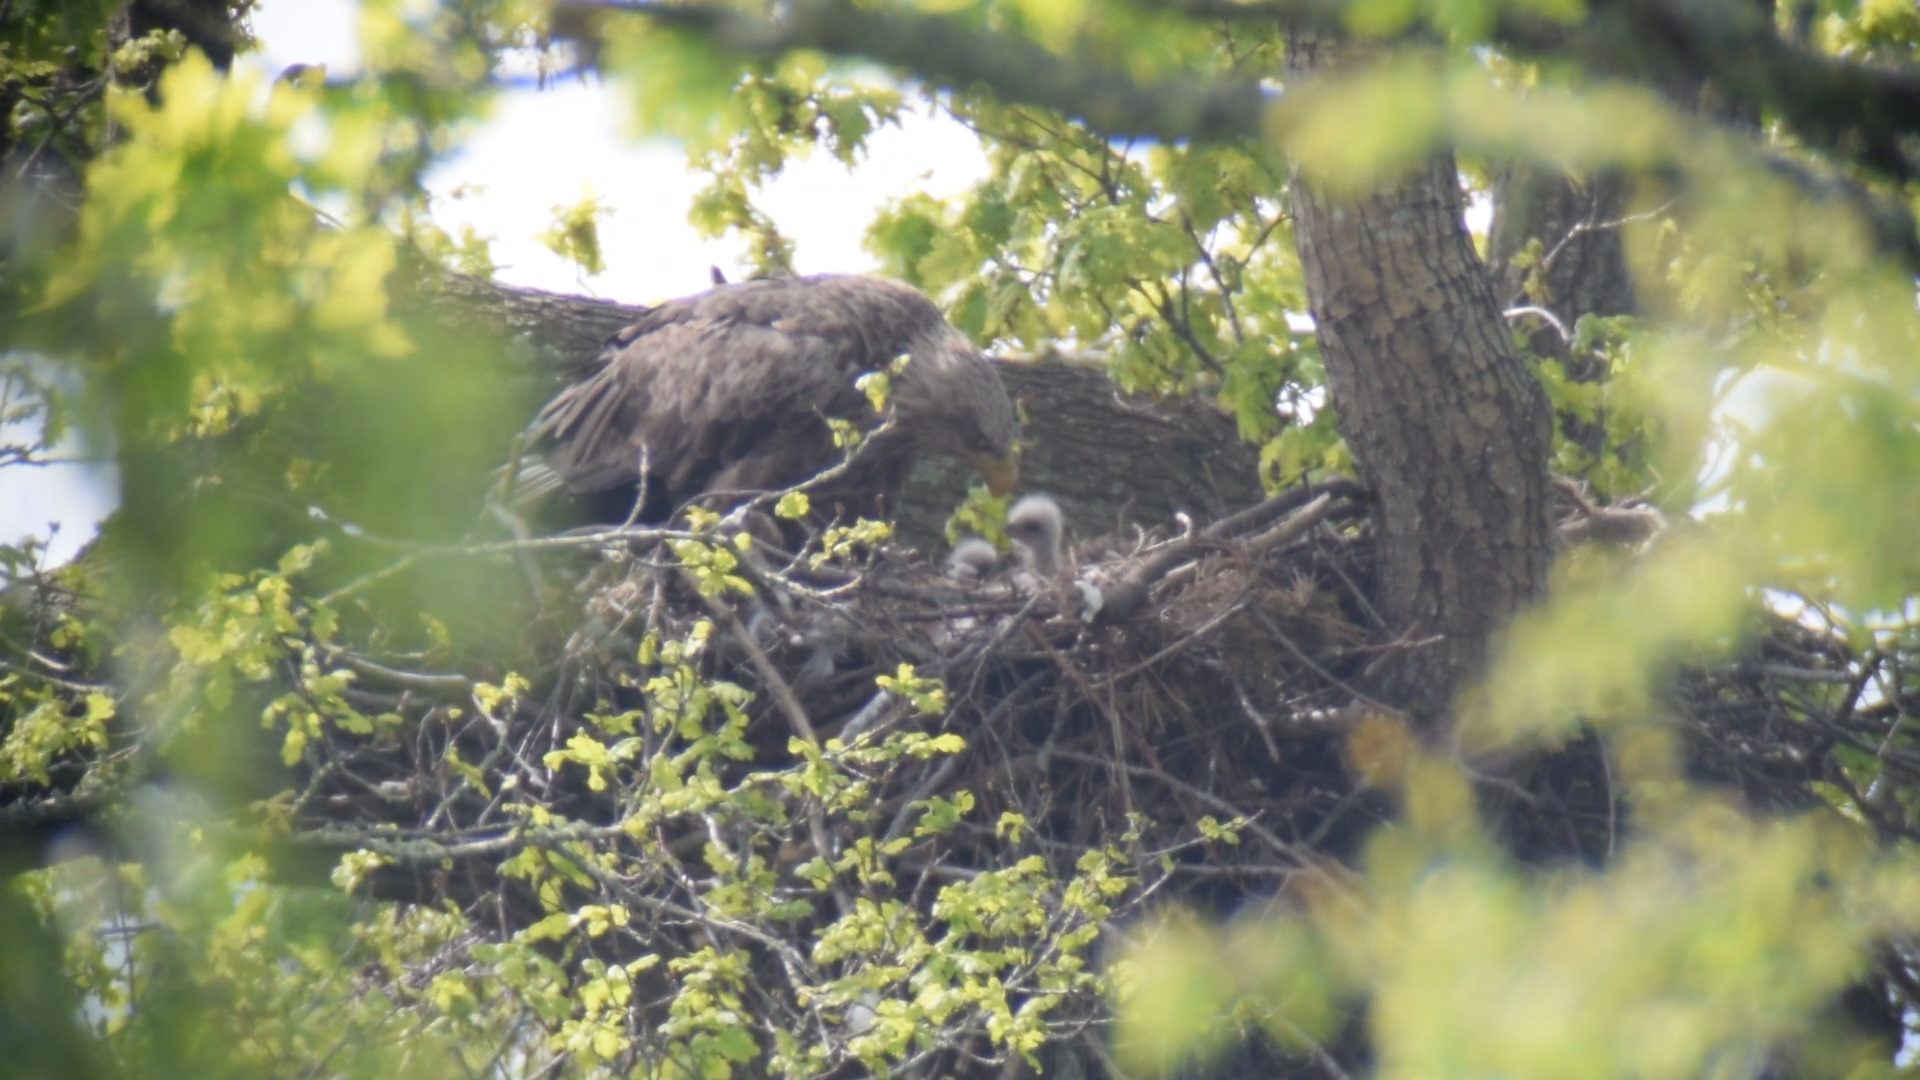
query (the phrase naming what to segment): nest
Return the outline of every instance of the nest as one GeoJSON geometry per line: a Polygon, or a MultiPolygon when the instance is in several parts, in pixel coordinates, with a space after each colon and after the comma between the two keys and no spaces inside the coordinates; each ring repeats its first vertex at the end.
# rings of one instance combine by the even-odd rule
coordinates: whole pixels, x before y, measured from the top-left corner
{"type": "MultiPolygon", "coordinates": [[[[962,584],[927,555],[884,544],[841,543],[836,559],[782,555],[724,532],[612,529],[514,549],[521,573],[547,583],[544,609],[526,624],[536,655],[514,661],[525,682],[493,692],[455,675],[418,675],[356,657],[355,705],[405,717],[399,738],[329,736],[312,744],[291,817],[306,836],[387,856],[374,887],[390,897],[460,904],[477,924],[509,933],[547,918],[554,899],[502,870],[503,859],[534,848],[568,860],[587,850],[604,861],[573,876],[564,905],[624,904],[634,921],[590,947],[607,959],[647,952],[691,958],[718,942],[753,958],[747,1013],[765,1033],[805,1031],[851,1071],[876,1065],[859,1051],[858,1003],[835,994],[839,969],[806,960],[825,925],[866,903],[903,902],[931,921],[942,887],[987,879],[1037,856],[1051,881],[1067,882],[1091,855],[1123,861],[1132,883],[1102,927],[1169,896],[1220,915],[1280,895],[1296,875],[1332,876],[1393,808],[1346,760],[1364,692],[1406,649],[1372,611],[1374,560],[1362,491],[1347,484],[1290,492],[1202,529],[1183,522],[1078,545],[1061,574],[1045,581],[1003,572],[962,584]],[[646,764],[673,757],[730,724],[736,738],[707,781],[733,799],[632,825],[636,791],[655,783],[646,764]],[[811,914],[750,925],[706,919],[716,884],[751,887],[811,914]],[[863,848],[887,852],[884,875],[823,883],[817,868],[863,848]],[[859,797],[836,805],[799,779],[824,755],[859,797]],[[955,736],[940,753],[860,756],[900,735],[955,736]],[[662,699],[726,698],[694,721],[660,721],[662,699]],[[582,735],[615,748],[604,766],[570,751],[582,735]],[[943,800],[954,818],[936,832],[921,827],[943,800]],[[542,808],[536,825],[509,809],[520,800],[542,808]],[[661,687],[676,668],[699,689],[661,687]]],[[[1787,648],[1804,684],[1854,679],[1851,657],[1829,636],[1796,648],[1778,625],[1761,630],[1758,657],[1699,667],[1674,685],[1694,732],[1695,772],[1772,808],[1802,807],[1839,737],[1865,743],[1866,709],[1810,726],[1772,682],[1785,667],[1764,657],[1787,648]]],[[[1627,825],[1598,740],[1584,738],[1480,785],[1488,820],[1524,860],[1605,859],[1627,825]]],[[[970,1076],[1000,1071],[1015,1055],[986,1036],[989,1016],[960,1014],[888,1065],[970,1076]]],[[[1104,1053],[1098,993],[1066,993],[1044,1019],[1047,1045],[1104,1053]]],[[[663,972],[636,990],[638,1032],[679,989],[663,972]]],[[[1009,1001],[1050,993],[1036,969],[996,970],[1009,1001]]],[[[1066,941],[1080,917],[1051,899],[1043,938],[1066,941]]]]}
{"type": "MultiPolygon", "coordinates": [[[[1050,969],[1043,958],[1093,948],[1094,933],[1170,893],[1220,912],[1274,895],[1292,873],[1323,873],[1387,808],[1345,768],[1340,711],[1356,699],[1351,683],[1393,659],[1370,615],[1371,558],[1361,491],[1344,485],[1291,492],[1201,530],[1183,522],[1078,546],[1065,573],[1044,582],[1006,573],[962,585],[925,555],[888,545],[842,544],[842,558],[784,557],[725,533],[621,529],[514,546],[510,572],[545,583],[545,604],[523,631],[536,654],[512,661],[521,678],[494,688],[343,653],[355,708],[402,718],[392,733],[357,736],[335,728],[310,744],[288,815],[306,842],[376,852],[385,862],[366,879],[381,896],[462,908],[475,925],[511,935],[561,910],[620,904],[631,920],[614,933],[568,946],[608,961],[650,953],[690,963],[714,946],[750,959],[746,1012],[769,1046],[777,1032],[809,1031],[818,1051],[858,1072],[881,1064],[860,1041],[856,1015],[869,1007],[838,989],[877,960],[816,965],[808,958],[827,926],[866,905],[907,904],[933,933],[943,890],[1042,871],[1044,925],[1019,929],[1012,953],[1037,959],[993,970],[1008,1006],[1046,996],[1045,1053],[1105,1054],[1104,1011],[1090,955],[1050,969]],[[659,787],[656,764],[732,738],[723,752],[702,759],[702,781],[727,797],[634,824],[634,808],[659,787]],[[1111,859],[1128,884],[1097,919],[1058,898],[1091,856],[1111,859]],[[801,915],[714,922],[715,896],[748,894],[801,915]],[[823,755],[858,798],[834,803],[802,780],[823,755]],[[534,853],[581,868],[544,888],[511,867],[534,853]],[[876,875],[817,870],[866,848],[887,853],[876,875]],[[940,740],[940,753],[877,754],[906,736],[940,740]],[[604,763],[575,752],[583,738],[607,749],[604,763]],[[953,810],[943,829],[922,827],[942,805],[953,810]]],[[[1019,1054],[987,1034],[997,1013],[985,1008],[958,1012],[885,1065],[948,1075],[996,1074],[1019,1054]]],[[[664,966],[636,986],[635,1054],[672,1053],[658,1017],[685,985],[664,966]]],[[[960,934],[993,953],[998,937],[960,934]]]]}
{"type": "Polygon", "coordinates": [[[1006,572],[977,583],[955,582],[923,554],[887,547],[865,553],[854,567],[746,559],[737,571],[754,585],[751,597],[704,598],[677,558],[621,552],[586,576],[578,591],[587,620],[566,646],[563,678],[574,706],[630,701],[650,672],[635,660],[642,638],[687,638],[702,621],[713,627],[703,674],[753,691],[749,739],[758,753],[743,769],[777,767],[791,758],[790,740],[853,743],[908,724],[964,738],[967,749],[892,778],[898,788],[878,793],[880,805],[902,808],[884,835],[892,839],[909,823],[904,810],[929,796],[965,790],[979,802],[968,826],[981,846],[947,853],[959,865],[992,865],[993,823],[1006,813],[1020,814],[1065,862],[1136,828],[1142,849],[1181,852],[1174,871],[1213,880],[1259,879],[1255,892],[1271,894],[1273,876],[1306,865],[1305,849],[1339,849],[1335,838],[1369,818],[1339,755],[1338,720],[1358,696],[1352,685],[1391,659],[1392,650],[1370,644],[1370,549],[1363,533],[1340,527],[1363,512],[1354,490],[1295,492],[1204,531],[1170,528],[1080,545],[1059,577],[1045,582],[1006,572]],[[904,666],[946,688],[944,712],[924,717],[900,694],[875,685],[904,666]],[[1200,843],[1204,823],[1242,822],[1258,841],[1236,847],[1200,843]]]}

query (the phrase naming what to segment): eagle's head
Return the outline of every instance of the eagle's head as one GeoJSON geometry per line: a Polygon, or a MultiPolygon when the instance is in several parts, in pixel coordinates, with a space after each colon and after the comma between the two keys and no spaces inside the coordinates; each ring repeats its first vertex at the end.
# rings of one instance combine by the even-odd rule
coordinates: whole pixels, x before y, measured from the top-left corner
{"type": "Polygon", "coordinates": [[[1013,407],[994,363],[972,346],[967,337],[943,323],[915,340],[908,363],[893,388],[900,426],[912,435],[919,453],[965,458],[980,473],[993,495],[1004,495],[1017,481],[1017,466],[1014,458],[1015,420],[1013,407]]]}

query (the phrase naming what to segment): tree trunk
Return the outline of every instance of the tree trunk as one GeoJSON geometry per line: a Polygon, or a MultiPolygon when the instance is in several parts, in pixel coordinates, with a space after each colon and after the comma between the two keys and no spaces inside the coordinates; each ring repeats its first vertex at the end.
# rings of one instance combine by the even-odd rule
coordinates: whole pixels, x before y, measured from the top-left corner
{"type": "MultiPolygon", "coordinates": [[[[1559,326],[1535,317],[1515,323],[1528,331],[1527,348],[1535,355],[1559,360],[1568,378],[1576,382],[1602,382],[1610,375],[1603,357],[1590,352],[1574,352],[1569,334],[1582,315],[1610,316],[1632,314],[1639,308],[1621,234],[1632,196],[1627,176],[1611,169],[1585,178],[1520,164],[1501,171],[1494,181],[1494,216],[1489,235],[1488,261],[1502,306],[1536,305],[1551,311],[1559,326]],[[1514,266],[1513,259],[1537,239],[1541,264],[1525,269],[1514,266]]],[[[1605,415],[1588,420],[1569,412],[1559,416],[1563,436],[1597,459],[1605,448],[1605,415]]]]}
{"type": "Polygon", "coordinates": [[[1495,178],[1493,196],[1495,212],[1489,236],[1489,268],[1496,280],[1499,302],[1508,307],[1537,302],[1522,289],[1528,274],[1512,266],[1512,258],[1537,238],[1548,261],[1536,278],[1546,294],[1536,299],[1570,327],[1582,314],[1621,315],[1637,310],[1634,286],[1626,262],[1620,222],[1628,213],[1630,190],[1626,176],[1610,169],[1587,178],[1547,171],[1528,165],[1515,165],[1502,170],[1495,178]]]}
{"type": "MultiPolygon", "coordinates": [[[[1380,556],[1381,614],[1391,627],[1425,643],[1387,664],[1372,692],[1424,716],[1444,713],[1456,691],[1483,666],[1490,637],[1520,608],[1543,592],[1553,548],[1548,461],[1552,434],[1548,403],[1512,344],[1487,274],[1464,227],[1457,174],[1451,153],[1440,153],[1403,179],[1358,200],[1337,200],[1316,190],[1295,170],[1292,187],[1296,237],[1334,404],[1361,477],[1374,489],[1380,556]]],[[[1294,32],[1287,43],[1287,80],[1293,84],[1335,66],[1337,45],[1327,38],[1294,32]]]]}

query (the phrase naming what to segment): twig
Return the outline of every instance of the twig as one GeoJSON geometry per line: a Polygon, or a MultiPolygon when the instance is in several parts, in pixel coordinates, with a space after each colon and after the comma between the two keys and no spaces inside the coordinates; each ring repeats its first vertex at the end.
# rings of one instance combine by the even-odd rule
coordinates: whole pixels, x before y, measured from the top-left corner
{"type": "Polygon", "coordinates": [[[432,674],[409,672],[389,667],[343,651],[335,651],[334,655],[351,670],[377,680],[406,688],[463,694],[471,693],[475,684],[465,676],[454,674],[432,674]]]}
{"type": "MultiPolygon", "coordinates": [[[[1322,494],[1283,522],[1267,531],[1244,542],[1243,549],[1249,555],[1256,555],[1294,539],[1324,518],[1332,507],[1331,495],[1322,494]]],[[[1196,575],[1200,564],[1194,561],[1169,572],[1162,578],[1162,584],[1171,585],[1196,575]]]]}
{"type": "Polygon", "coordinates": [[[1563,344],[1570,344],[1572,340],[1571,333],[1562,320],[1550,310],[1538,305],[1522,305],[1507,309],[1501,313],[1509,321],[1522,317],[1529,316],[1537,317],[1548,323],[1558,335],[1563,344]]]}
{"type": "MultiPolygon", "coordinates": [[[[739,621],[735,613],[717,598],[698,592],[698,582],[683,570],[684,577],[701,598],[708,611],[736,640],[763,681],[795,733],[817,752],[821,749],[821,743],[803,707],[789,685],[739,621]]],[[[818,799],[806,799],[810,839],[818,856],[830,864],[835,856],[818,799]]],[[[851,900],[837,886],[832,892],[843,915],[851,910],[851,900]]]]}
{"type": "Polygon", "coordinates": [[[1255,821],[1253,816],[1221,798],[1158,769],[1130,764],[1124,761],[1109,761],[1094,755],[1058,748],[1054,753],[1061,758],[1118,769],[1122,774],[1133,774],[1152,779],[1204,803],[1232,819],[1241,821],[1243,827],[1266,842],[1274,851],[1291,861],[1297,870],[1314,871],[1318,869],[1315,861],[1303,855],[1299,849],[1255,821]]]}
{"type": "Polygon", "coordinates": [[[558,535],[479,544],[426,547],[412,552],[386,567],[369,573],[319,598],[316,603],[330,605],[407,569],[425,557],[469,557],[537,551],[595,547],[615,542],[675,538],[692,538],[693,534],[684,530],[653,528],[596,528],[587,531],[558,535]]]}
{"type": "MultiPolygon", "coordinates": [[[[1540,267],[1543,273],[1549,270],[1567,245],[1580,236],[1588,233],[1606,231],[1623,228],[1628,225],[1653,220],[1665,214],[1676,205],[1678,199],[1670,199],[1660,206],[1648,211],[1605,222],[1581,221],[1572,226],[1567,233],[1541,260],[1540,267]]],[[[1564,326],[1549,315],[1564,339],[1571,340],[1564,326]]]]}
{"type": "Polygon", "coordinates": [[[1263,1020],[1282,1028],[1289,1037],[1298,1044],[1307,1048],[1308,1055],[1321,1070],[1332,1080],[1351,1080],[1350,1076],[1324,1048],[1321,1044],[1295,1025],[1279,1012],[1275,1011],[1263,1016],[1263,1020]]]}
{"type": "Polygon", "coordinates": [[[1856,676],[1850,672],[1809,669],[1773,662],[1763,662],[1756,665],[1760,672],[1769,676],[1797,681],[1849,685],[1855,682],[1856,676]]]}
{"type": "Polygon", "coordinates": [[[1299,649],[1291,640],[1263,611],[1253,607],[1249,612],[1292,655],[1305,666],[1333,685],[1352,695],[1356,699],[1390,716],[1404,721],[1409,719],[1406,714],[1361,692],[1329,672],[1299,649]]]}
{"type": "MultiPolygon", "coordinates": [[[[791,688],[753,638],[740,623],[735,613],[715,597],[700,593],[701,599],[713,618],[734,637],[756,672],[765,682],[769,691],[796,734],[816,749],[822,745],[803,707],[791,688]]],[[[687,574],[687,583],[698,591],[698,582],[687,574]]]]}
{"type": "Polygon", "coordinates": [[[47,674],[0,660],[0,671],[9,672],[33,679],[77,693],[111,693],[114,689],[111,685],[79,682],[47,674]]]}
{"type": "MultiPolygon", "coordinates": [[[[1326,490],[1316,498],[1310,489],[1294,489],[1254,508],[1221,520],[1192,537],[1166,545],[1159,553],[1139,566],[1125,580],[1105,592],[1104,603],[1095,621],[1116,622],[1129,617],[1145,604],[1150,589],[1177,566],[1191,559],[1201,548],[1214,545],[1239,530],[1255,528],[1274,516],[1302,503],[1307,503],[1295,517],[1304,519],[1297,530],[1290,528],[1292,521],[1275,529],[1268,540],[1266,547],[1284,542],[1312,525],[1326,513],[1336,492],[1326,490]]],[[[1348,481],[1342,487],[1351,493],[1364,490],[1348,481]]]]}
{"type": "MultiPolygon", "coordinates": [[[[487,512],[513,534],[517,541],[524,542],[533,538],[524,520],[500,502],[489,499],[486,505],[487,512]]],[[[514,560],[527,580],[535,599],[545,596],[545,578],[530,553],[523,549],[514,552],[514,560]]]]}
{"type": "Polygon", "coordinates": [[[1370,498],[1371,492],[1356,481],[1344,478],[1336,478],[1318,484],[1305,483],[1289,488],[1254,506],[1220,519],[1209,526],[1208,533],[1217,538],[1225,538],[1251,532],[1309,502],[1318,494],[1329,494],[1341,499],[1362,500],[1370,498]]]}
{"type": "Polygon", "coordinates": [[[622,524],[623,528],[630,527],[636,524],[646,504],[649,486],[650,458],[650,448],[644,441],[639,449],[638,462],[638,479],[636,487],[636,495],[631,509],[622,524]]]}
{"type": "Polygon", "coordinates": [[[25,159],[16,173],[16,179],[24,179],[49,145],[60,135],[81,109],[104,90],[109,77],[103,74],[81,90],[69,109],[63,116],[50,107],[46,110],[53,121],[48,130],[25,159]]]}
{"type": "Polygon", "coordinates": [[[1230,680],[1243,713],[1253,721],[1267,751],[1271,762],[1277,765],[1281,759],[1279,750],[1270,731],[1272,720],[1255,707],[1243,686],[1236,680],[1230,680]]]}
{"type": "Polygon", "coordinates": [[[1110,686],[1152,667],[1183,650],[1210,633],[1234,615],[1245,608],[1250,600],[1251,590],[1243,590],[1242,594],[1206,620],[1161,649],[1145,659],[1100,679],[1100,684],[1110,686]]]}

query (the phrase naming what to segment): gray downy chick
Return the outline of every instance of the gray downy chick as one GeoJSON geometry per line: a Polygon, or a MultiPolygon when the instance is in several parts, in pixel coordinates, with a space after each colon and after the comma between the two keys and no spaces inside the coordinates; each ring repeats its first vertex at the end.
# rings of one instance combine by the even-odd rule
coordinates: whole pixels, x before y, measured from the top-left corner
{"type": "MultiPolygon", "coordinates": [[[[1005,529],[1016,548],[1022,566],[1014,575],[1014,585],[1023,592],[1032,593],[1058,585],[1067,572],[1064,542],[1065,523],[1063,513],[1055,500],[1043,493],[1022,498],[1009,510],[1005,529]]],[[[1104,595],[1097,583],[1077,578],[1071,582],[1071,596],[1077,597],[1079,606],[1078,617],[1087,623],[1097,619],[1104,606],[1104,595]]]]}
{"type": "Polygon", "coordinates": [[[976,536],[968,536],[955,545],[946,562],[946,575],[955,582],[966,584],[978,584],[987,580],[997,568],[999,559],[998,553],[990,542],[976,536]]]}
{"type": "Polygon", "coordinates": [[[1064,517],[1056,501],[1047,495],[1037,494],[1023,497],[1010,508],[1004,529],[1016,548],[1022,569],[1032,581],[1030,588],[1057,579],[1062,569],[1064,517]]]}

